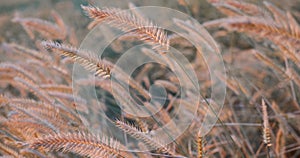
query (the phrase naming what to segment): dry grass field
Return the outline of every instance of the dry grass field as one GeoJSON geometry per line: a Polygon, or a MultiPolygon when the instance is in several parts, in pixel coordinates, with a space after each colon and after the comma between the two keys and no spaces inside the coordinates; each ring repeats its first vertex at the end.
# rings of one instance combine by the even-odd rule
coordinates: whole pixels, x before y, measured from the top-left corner
{"type": "MultiPolygon", "coordinates": [[[[262,157],[295,158],[300,157],[300,0],[174,0],[146,1],[136,0],[116,1],[116,6],[106,6],[110,1],[84,0],[1,0],[0,6],[0,157],[32,158],[105,157],[131,158],[136,157],[146,158],[157,157],[179,158],[186,157],[190,158],[215,157],[221,158],[236,157],[262,157]],[[170,17],[179,29],[186,31],[185,35],[198,42],[206,44],[197,47],[190,41],[175,32],[162,28],[141,12],[128,13],[121,10],[145,5],[169,7],[184,13],[198,21],[201,25],[188,20],[180,20],[170,17]],[[111,42],[104,50],[103,56],[97,57],[94,52],[82,49],[82,42],[97,26],[102,24],[126,34],[111,42]],[[135,45],[146,43],[140,52],[157,63],[150,62],[140,65],[130,75],[125,72],[128,65],[123,67],[117,64],[128,50],[135,45]],[[219,85],[226,85],[226,92],[220,113],[214,113],[218,118],[212,127],[204,126],[205,116],[218,104],[211,92],[219,90],[212,88],[219,85]],[[199,86],[198,92],[194,91],[195,82],[176,74],[185,74],[170,57],[169,48],[176,48],[187,61],[184,66],[190,67],[199,86]],[[224,64],[225,73],[209,69],[208,63],[213,65],[224,64]],[[173,137],[171,142],[164,142],[172,131],[181,131],[179,137],[173,137]],[[88,73],[84,78],[76,78],[76,67],[88,73]],[[147,117],[140,117],[129,112],[143,113],[145,109],[154,115],[147,117]],[[191,120],[184,131],[176,122],[191,120]],[[167,124],[170,131],[153,136],[167,124]],[[215,58],[212,53],[220,53],[222,61],[215,58]],[[202,32],[201,36],[195,35],[203,29],[208,30],[207,35],[202,32]],[[203,128],[210,128],[208,133],[201,133],[203,128]],[[209,73],[215,73],[216,79],[212,80],[209,73]],[[111,128],[120,135],[112,134],[111,128]],[[136,107],[133,103],[139,103],[140,107],[136,107]],[[160,63],[167,63],[168,67],[160,63]],[[86,87],[81,89],[75,86],[86,87]],[[208,54],[205,59],[204,53],[208,54]]],[[[107,38],[114,34],[109,30],[102,32],[107,38]]],[[[143,60],[131,55],[135,61],[143,60]]]]}

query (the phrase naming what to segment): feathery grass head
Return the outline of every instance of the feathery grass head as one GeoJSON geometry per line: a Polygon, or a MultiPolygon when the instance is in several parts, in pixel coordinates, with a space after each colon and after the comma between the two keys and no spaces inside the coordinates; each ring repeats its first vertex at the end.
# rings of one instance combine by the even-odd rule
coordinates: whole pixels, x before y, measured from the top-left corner
{"type": "Polygon", "coordinates": [[[97,7],[91,6],[85,6],[81,5],[82,8],[90,18],[94,19],[94,21],[90,24],[90,28],[94,27],[96,25],[104,22],[109,24],[114,27],[120,29],[125,32],[131,32],[132,34],[136,34],[139,38],[140,40],[149,42],[153,45],[153,49],[154,48],[161,51],[167,51],[169,48],[169,40],[166,32],[161,28],[154,24],[150,20],[146,20],[135,16],[127,11],[126,13],[125,11],[115,8],[107,8],[101,9],[97,7]]]}
{"type": "Polygon", "coordinates": [[[105,78],[110,78],[111,73],[110,69],[112,69],[108,66],[102,61],[94,57],[91,57],[87,56],[92,54],[88,53],[82,52],[77,49],[73,47],[60,44],[56,42],[49,42],[45,41],[41,44],[46,48],[49,49],[56,53],[57,53],[62,56],[70,58],[73,62],[77,62],[87,70],[93,73],[94,73],[95,76],[97,76],[105,78]]]}

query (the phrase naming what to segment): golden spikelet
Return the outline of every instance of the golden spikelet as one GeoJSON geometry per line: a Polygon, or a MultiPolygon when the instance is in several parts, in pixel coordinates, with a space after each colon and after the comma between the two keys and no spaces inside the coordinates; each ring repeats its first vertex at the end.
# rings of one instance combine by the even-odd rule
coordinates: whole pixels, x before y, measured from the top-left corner
{"type": "Polygon", "coordinates": [[[40,88],[39,87],[36,83],[30,81],[23,78],[17,77],[14,78],[14,79],[19,85],[21,89],[26,89],[31,92],[35,95],[41,100],[45,102],[50,104],[54,103],[55,99],[49,96],[49,94],[45,91],[40,88]]]}
{"type": "Polygon", "coordinates": [[[95,76],[106,78],[110,78],[111,73],[110,70],[111,68],[104,63],[103,61],[99,60],[96,59],[98,58],[93,58],[86,56],[91,54],[89,53],[88,55],[87,53],[85,54],[76,49],[72,47],[68,46],[53,42],[48,42],[44,41],[42,44],[45,48],[50,49],[56,53],[58,53],[63,56],[66,57],[70,58],[74,61],[72,62],[77,62],[87,70],[93,73],[94,73],[95,76]]]}
{"type": "Polygon", "coordinates": [[[264,142],[268,147],[272,146],[271,139],[270,127],[268,118],[267,107],[264,100],[262,100],[262,104],[263,120],[263,140],[264,142]]]}
{"type": "Polygon", "coordinates": [[[130,31],[134,34],[138,35],[139,36],[141,40],[151,42],[154,47],[154,48],[161,47],[162,51],[167,51],[169,48],[169,42],[168,37],[165,31],[157,26],[152,22],[148,20],[145,20],[134,15],[123,11],[117,8],[106,8],[102,9],[92,6],[81,6],[84,11],[86,12],[89,17],[94,19],[95,20],[91,23],[90,28],[100,23],[105,22],[113,26],[117,26],[115,27],[122,30],[125,32],[130,31]]]}
{"type": "Polygon", "coordinates": [[[200,133],[200,131],[197,135],[197,140],[196,138],[197,146],[197,158],[203,158],[203,138],[200,133]]]}
{"type": "Polygon", "coordinates": [[[17,44],[13,43],[3,43],[4,47],[7,47],[11,49],[15,52],[22,56],[23,55],[31,58],[36,60],[43,61],[51,61],[51,59],[49,55],[45,54],[35,50],[27,48],[17,44]]]}
{"type": "Polygon", "coordinates": [[[18,65],[10,63],[6,63],[2,62],[1,64],[0,62],[0,71],[3,71],[5,69],[13,71],[14,72],[9,72],[7,73],[11,73],[15,75],[28,80],[32,82],[38,82],[38,80],[37,76],[33,73],[29,71],[18,65]]]}
{"type": "Polygon", "coordinates": [[[51,13],[55,21],[55,23],[36,18],[21,18],[17,13],[16,15],[12,21],[21,24],[32,40],[33,38],[34,40],[35,36],[33,30],[39,33],[43,36],[48,39],[65,39],[67,34],[66,26],[64,24],[62,19],[56,12],[52,11],[52,13],[51,13]]]}
{"type": "Polygon", "coordinates": [[[294,47],[298,49],[299,47],[300,42],[299,37],[298,37],[293,34],[288,30],[272,21],[255,17],[252,17],[243,16],[239,17],[229,18],[220,19],[213,21],[208,22],[204,24],[204,26],[209,27],[220,26],[225,28],[231,31],[236,31],[245,33],[252,36],[256,35],[261,38],[266,38],[274,42],[275,44],[279,44],[279,45],[283,42],[285,42],[294,47]]]}
{"type": "Polygon", "coordinates": [[[46,91],[50,91],[59,92],[72,94],[72,92],[73,92],[71,87],[65,85],[49,84],[44,84],[39,86],[41,87],[39,88],[46,90],[46,91]]]}
{"type": "Polygon", "coordinates": [[[254,4],[249,3],[241,1],[229,0],[208,0],[209,4],[210,3],[218,9],[223,13],[227,15],[227,16],[234,15],[239,15],[239,16],[247,14],[250,15],[257,15],[261,14],[262,9],[261,9],[257,6],[254,4]]]}
{"type": "Polygon", "coordinates": [[[117,120],[115,123],[117,127],[118,127],[125,132],[135,138],[142,141],[144,143],[148,146],[148,147],[153,148],[162,153],[167,154],[173,156],[175,156],[175,154],[166,147],[159,142],[151,137],[151,136],[146,133],[141,131],[136,128],[121,121],[117,120]]]}
{"type": "Polygon", "coordinates": [[[9,155],[12,156],[20,158],[24,158],[24,156],[23,156],[12,148],[8,146],[5,144],[2,143],[4,142],[0,142],[0,147],[1,151],[4,151],[4,153],[9,155]]]}
{"type": "Polygon", "coordinates": [[[93,158],[100,157],[107,158],[114,157],[123,158],[119,151],[119,143],[115,141],[112,139],[108,139],[104,137],[102,138],[93,134],[87,133],[89,134],[81,133],[60,133],[58,134],[50,135],[30,141],[29,144],[30,148],[35,149],[40,149],[54,151],[72,152],[84,156],[88,156],[93,158]]]}

